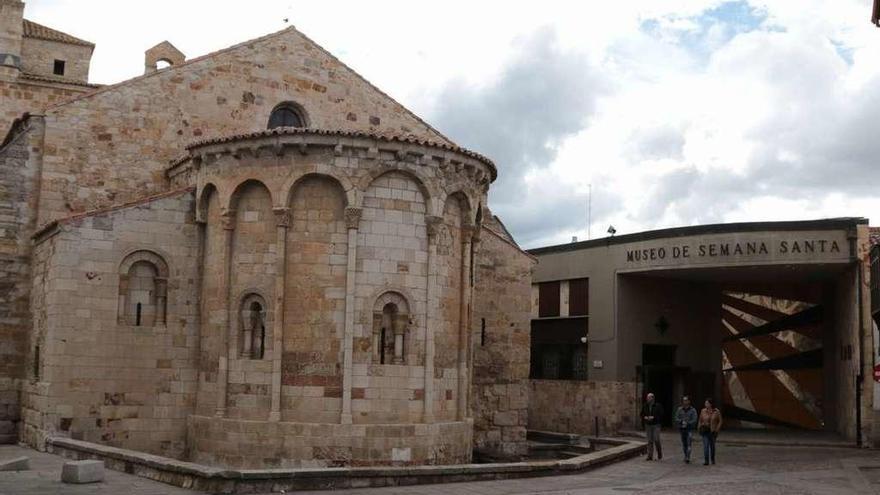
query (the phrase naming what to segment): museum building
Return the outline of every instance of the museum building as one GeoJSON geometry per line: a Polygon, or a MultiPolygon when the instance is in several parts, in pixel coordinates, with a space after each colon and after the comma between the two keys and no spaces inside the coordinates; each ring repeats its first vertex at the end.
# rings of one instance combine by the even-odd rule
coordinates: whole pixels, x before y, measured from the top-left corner
{"type": "Polygon", "coordinates": [[[586,432],[639,429],[639,411],[645,394],[652,391],[669,411],[687,394],[698,404],[713,397],[724,413],[726,428],[780,428],[833,431],[863,446],[872,441],[874,383],[872,379],[876,341],[870,310],[870,231],[866,218],[841,218],[811,221],[734,223],[657,230],[533,249],[529,252],[538,258],[532,291],[530,428],[554,427],[586,432]]]}

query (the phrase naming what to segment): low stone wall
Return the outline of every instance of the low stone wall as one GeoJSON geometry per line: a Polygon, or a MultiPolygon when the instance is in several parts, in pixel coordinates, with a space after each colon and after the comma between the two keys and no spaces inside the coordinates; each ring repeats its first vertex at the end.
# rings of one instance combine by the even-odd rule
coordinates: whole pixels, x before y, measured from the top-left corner
{"type": "Polygon", "coordinates": [[[295,468],[318,468],[352,466],[392,466],[458,464],[471,462],[473,425],[471,421],[427,424],[334,424],[256,421],[200,416],[191,416],[188,425],[189,453],[193,462],[235,469],[295,468]]]}
{"type": "Polygon", "coordinates": [[[646,443],[613,439],[591,439],[593,443],[600,442],[610,446],[603,450],[568,459],[509,463],[473,464],[434,466],[373,467],[298,469],[228,470],[122,449],[65,438],[49,438],[46,443],[48,451],[72,459],[102,459],[107,468],[182,487],[214,493],[276,493],[281,491],[399,486],[520,478],[578,473],[600,466],[630,458],[644,453],[646,443]]]}
{"type": "Polygon", "coordinates": [[[595,417],[599,420],[599,435],[610,435],[622,430],[637,428],[641,424],[638,420],[638,406],[636,402],[636,384],[632,382],[614,382],[563,380],[530,380],[529,429],[594,435],[595,417]]]}

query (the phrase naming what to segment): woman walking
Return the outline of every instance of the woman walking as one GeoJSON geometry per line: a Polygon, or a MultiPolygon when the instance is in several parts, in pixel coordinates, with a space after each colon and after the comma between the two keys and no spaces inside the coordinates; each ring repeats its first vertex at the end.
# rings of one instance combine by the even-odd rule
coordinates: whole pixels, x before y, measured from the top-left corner
{"type": "Polygon", "coordinates": [[[715,460],[716,440],[722,424],[722,417],[720,411],[715,407],[712,399],[706,399],[704,403],[704,407],[701,411],[699,418],[698,430],[702,439],[704,458],[704,465],[715,464],[715,460]]]}

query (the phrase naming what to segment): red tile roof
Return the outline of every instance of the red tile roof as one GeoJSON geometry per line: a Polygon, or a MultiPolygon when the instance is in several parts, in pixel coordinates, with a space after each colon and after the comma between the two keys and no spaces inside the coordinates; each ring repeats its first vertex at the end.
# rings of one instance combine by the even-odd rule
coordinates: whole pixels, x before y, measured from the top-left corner
{"type": "Polygon", "coordinates": [[[51,41],[68,44],[84,46],[93,48],[95,45],[89,42],[31,21],[23,19],[23,36],[27,38],[31,38],[51,41]]]}
{"type": "MultiPolygon", "coordinates": [[[[375,139],[387,142],[393,142],[417,145],[436,148],[461,154],[477,160],[489,166],[492,173],[492,181],[497,177],[497,170],[493,161],[486,156],[458,146],[445,143],[427,140],[410,135],[384,134],[345,130],[334,130],[311,128],[280,127],[248,133],[236,134],[200,140],[187,145],[185,149],[190,150],[203,146],[246,140],[256,138],[283,135],[317,135],[359,138],[375,139]]],[[[171,161],[172,167],[180,164],[185,158],[171,161]]]]}

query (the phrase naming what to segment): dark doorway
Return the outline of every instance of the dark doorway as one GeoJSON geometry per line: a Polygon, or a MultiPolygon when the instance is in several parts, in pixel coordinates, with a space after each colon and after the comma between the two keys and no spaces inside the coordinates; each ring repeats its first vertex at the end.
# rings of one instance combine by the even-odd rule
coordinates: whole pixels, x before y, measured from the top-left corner
{"type": "Polygon", "coordinates": [[[675,363],[676,345],[660,345],[644,344],[642,351],[642,365],[639,370],[643,385],[644,394],[654,393],[656,399],[664,408],[666,412],[662,422],[664,426],[671,426],[671,416],[676,404],[675,395],[676,381],[680,379],[680,369],[676,368],[675,363]]]}

